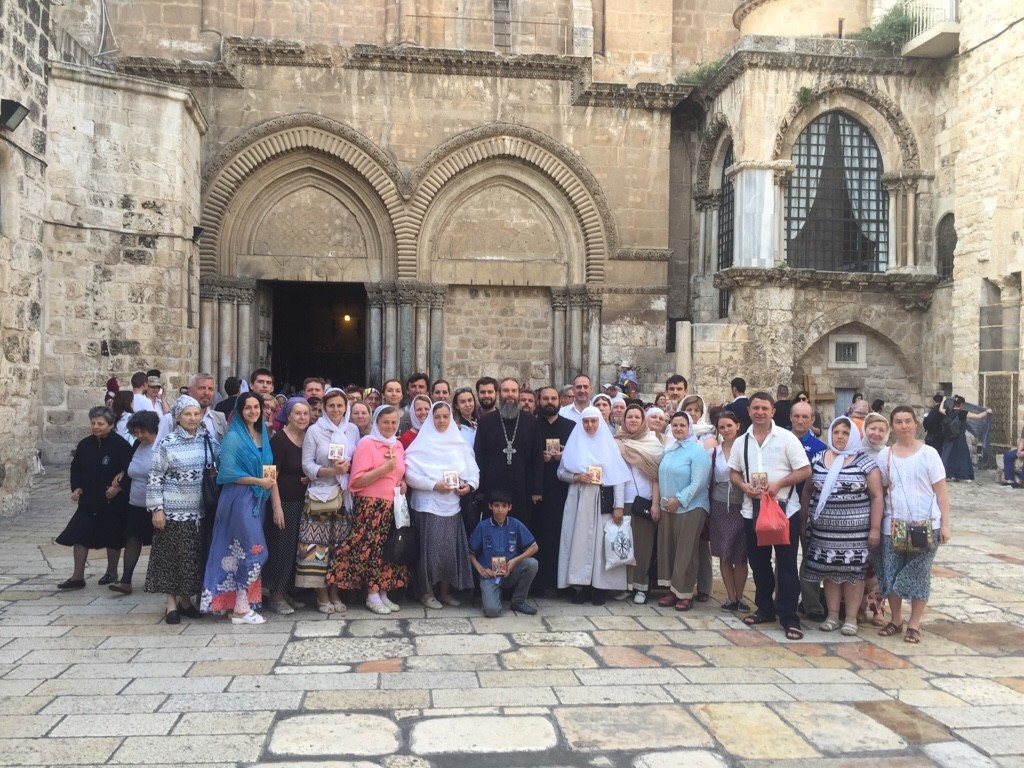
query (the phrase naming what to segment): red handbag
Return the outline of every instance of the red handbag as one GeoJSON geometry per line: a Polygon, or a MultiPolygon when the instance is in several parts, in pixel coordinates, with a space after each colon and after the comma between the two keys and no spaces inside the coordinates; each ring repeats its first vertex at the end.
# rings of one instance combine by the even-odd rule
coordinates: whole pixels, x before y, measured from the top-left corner
{"type": "Polygon", "coordinates": [[[761,498],[759,510],[755,526],[758,546],[790,545],[790,530],[789,521],[785,513],[774,497],[766,493],[761,498]]]}

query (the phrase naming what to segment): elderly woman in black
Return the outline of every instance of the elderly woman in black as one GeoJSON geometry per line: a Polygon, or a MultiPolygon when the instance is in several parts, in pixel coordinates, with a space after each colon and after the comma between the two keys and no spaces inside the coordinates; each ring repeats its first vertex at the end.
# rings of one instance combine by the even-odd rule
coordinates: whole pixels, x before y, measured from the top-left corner
{"type": "Polygon", "coordinates": [[[80,589],[85,587],[84,573],[89,549],[107,549],[107,570],[98,583],[104,585],[116,582],[120,549],[124,546],[128,494],[122,486],[131,458],[132,450],[128,442],[114,432],[115,419],[111,410],[103,405],[89,410],[91,436],[84,439],[77,445],[70,469],[71,498],[77,505],[77,509],[65,529],[55,540],[58,544],[74,547],[74,570],[71,577],[58,585],[60,589],[80,589]]]}

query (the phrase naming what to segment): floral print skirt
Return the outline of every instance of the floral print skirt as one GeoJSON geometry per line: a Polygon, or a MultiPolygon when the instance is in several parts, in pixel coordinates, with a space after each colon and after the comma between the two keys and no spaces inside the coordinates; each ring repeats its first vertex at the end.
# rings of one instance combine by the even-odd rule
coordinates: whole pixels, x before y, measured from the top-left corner
{"type": "Polygon", "coordinates": [[[240,591],[247,592],[250,609],[259,609],[262,601],[261,573],[268,556],[263,527],[263,520],[266,504],[257,502],[251,487],[232,483],[223,487],[213,528],[212,539],[203,582],[200,610],[206,612],[234,610],[236,603],[236,594],[240,591]]]}
{"type": "Polygon", "coordinates": [[[407,566],[387,562],[383,556],[384,545],[393,526],[393,500],[358,496],[354,498],[352,527],[348,536],[337,549],[327,575],[327,582],[341,589],[391,590],[406,586],[409,580],[409,570],[407,566]]]}

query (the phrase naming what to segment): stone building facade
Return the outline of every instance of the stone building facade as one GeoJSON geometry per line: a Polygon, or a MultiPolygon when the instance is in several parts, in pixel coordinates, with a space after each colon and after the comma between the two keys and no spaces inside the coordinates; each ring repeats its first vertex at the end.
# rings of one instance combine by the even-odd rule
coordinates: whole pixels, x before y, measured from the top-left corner
{"type": "Polygon", "coordinates": [[[604,381],[628,358],[649,393],[672,371],[682,371],[709,401],[722,400],[730,377],[743,374],[753,387],[809,386],[827,416],[855,388],[886,400],[921,403],[941,384],[994,406],[1008,435],[1018,426],[1024,147],[1013,86],[1022,81],[1020,9],[1014,0],[909,0],[919,33],[899,51],[848,38],[892,9],[893,0],[647,0],[376,0],[242,3],[237,0],[0,0],[0,95],[32,110],[20,128],[0,130],[0,297],[2,308],[0,511],[23,504],[33,456],[65,462],[108,378],[156,366],[173,389],[199,368],[222,378],[266,364],[290,382],[315,372],[370,383],[422,369],[461,386],[486,373],[561,384],[581,369],[604,381]]]}

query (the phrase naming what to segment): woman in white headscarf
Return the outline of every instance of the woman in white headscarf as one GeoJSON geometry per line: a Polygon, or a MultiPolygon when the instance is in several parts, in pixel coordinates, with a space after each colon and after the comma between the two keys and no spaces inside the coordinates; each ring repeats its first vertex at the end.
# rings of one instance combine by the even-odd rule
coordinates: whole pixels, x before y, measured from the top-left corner
{"type": "Polygon", "coordinates": [[[410,428],[400,435],[399,440],[403,447],[407,449],[417,437],[425,422],[429,420],[430,411],[432,403],[429,397],[423,394],[417,394],[410,403],[408,411],[410,424],[410,428]]]}
{"type": "Polygon", "coordinates": [[[459,606],[460,602],[449,592],[471,589],[474,583],[467,538],[461,515],[461,499],[479,486],[479,470],[471,447],[462,436],[454,420],[451,405],[441,400],[433,405],[416,438],[406,451],[406,481],[410,489],[410,506],[413,522],[420,535],[420,555],[414,574],[423,605],[432,609],[441,609],[442,605],[459,606]],[[438,596],[434,595],[434,584],[439,585],[438,596]]]}
{"type": "Polygon", "coordinates": [[[669,592],[658,601],[661,607],[674,606],[677,611],[689,611],[692,607],[698,572],[700,537],[705,525],[710,506],[709,481],[711,462],[709,454],[701,447],[693,433],[692,418],[684,410],[674,413],[670,422],[671,435],[659,468],[659,485],[662,515],[658,530],[658,585],[670,588],[669,592]]]}
{"type": "Polygon", "coordinates": [[[624,397],[620,394],[613,396],[611,403],[611,424],[614,431],[619,429],[622,425],[625,412],[627,407],[627,403],[624,397]]]}
{"type": "Polygon", "coordinates": [[[648,409],[645,414],[645,419],[647,424],[651,431],[663,445],[665,441],[665,429],[668,423],[668,416],[661,407],[655,406],[648,409]]]}
{"type": "Polygon", "coordinates": [[[714,426],[710,421],[703,399],[697,395],[689,395],[681,402],[681,409],[690,415],[693,425],[693,434],[699,443],[707,450],[713,450],[718,444],[717,437],[714,426]]]}
{"type": "Polygon", "coordinates": [[[630,479],[629,470],[599,409],[589,405],[581,414],[581,425],[572,431],[564,449],[557,474],[560,480],[571,484],[564,510],[558,561],[558,588],[574,587],[575,593],[572,601],[578,605],[586,601],[589,587],[591,602],[595,605],[604,605],[606,590],[625,591],[627,583],[627,568],[605,569],[604,544],[604,525],[610,520],[619,525],[624,517],[624,484],[630,479]]]}
{"type": "Polygon", "coordinates": [[[597,408],[602,419],[611,432],[614,433],[615,428],[611,421],[612,411],[612,398],[600,392],[592,398],[591,405],[597,408]]]}
{"type": "Polygon", "coordinates": [[[810,480],[804,484],[801,513],[809,538],[804,579],[815,583],[824,581],[828,617],[818,627],[823,631],[832,631],[842,626],[842,635],[857,635],[856,615],[861,605],[871,550],[880,544],[883,507],[883,497],[880,473],[874,459],[861,450],[861,434],[851,418],[843,416],[834,420],[828,430],[828,449],[817,454],[811,461],[812,473],[810,480]],[[847,606],[846,621],[841,626],[839,616],[841,602],[847,606]]]}
{"type": "Polygon", "coordinates": [[[329,587],[325,578],[331,565],[332,555],[351,530],[351,495],[348,491],[351,463],[359,438],[358,428],[350,423],[347,397],[342,389],[332,387],[322,396],[323,414],[306,430],[302,450],[302,467],[309,481],[304,507],[299,523],[295,587],[316,589],[317,609],[326,614],[346,612],[347,607],[340,598],[337,588],[329,587]]]}

